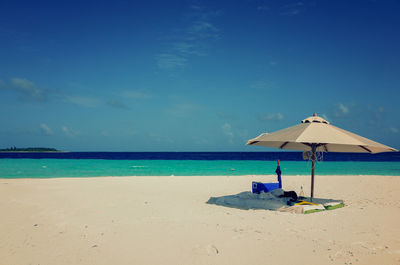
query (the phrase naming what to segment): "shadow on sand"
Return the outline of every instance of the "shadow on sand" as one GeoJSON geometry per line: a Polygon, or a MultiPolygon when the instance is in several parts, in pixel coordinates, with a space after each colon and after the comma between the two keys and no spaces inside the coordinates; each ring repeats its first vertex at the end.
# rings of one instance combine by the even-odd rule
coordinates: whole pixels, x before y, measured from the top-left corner
{"type": "MultiPolygon", "coordinates": [[[[285,211],[289,211],[288,208],[297,207],[290,205],[290,198],[286,197],[280,197],[283,193],[283,189],[278,189],[266,193],[262,192],[259,194],[255,194],[249,191],[242,192],[234,195],[229,195],[218,197],[212,197],[205,203],[234,208],[247,210],[252,209],[257,209],[285,211]]],[[[343,201],[339,200],[318,198],[314,198],[313,203],[321,205],[339,204],[343,204],[343,201]]],[[[305,201],[309,201],[309,198],[304,198],[305,201]]],[[[304,208],[302,206],[296,208],[304,208]]]]}

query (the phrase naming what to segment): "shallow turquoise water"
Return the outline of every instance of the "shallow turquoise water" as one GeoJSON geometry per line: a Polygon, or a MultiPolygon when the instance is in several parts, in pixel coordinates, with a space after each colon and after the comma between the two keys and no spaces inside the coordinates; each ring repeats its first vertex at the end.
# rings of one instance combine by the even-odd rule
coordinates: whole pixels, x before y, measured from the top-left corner
{"type": "MultiPolygon", "coordinates": [[[[76,160],[72,159],[0,159],[0,178],[44,178],[67,177],[85,177],[108,176],[167,176],[174,175],[178,176],[193,175],[251,175],[274,174],[276,167],[276,161],[270,161],[206,160],[111,160],[89,159],[76,160]]],[[[319,162],[316,166],[316,175],[332,175],[336,174],[345,175],[400,175],[400,162],[319,162]]],[[[281,161],[281,167],[283,175],[309,175],[311,171],[311,162],[301,161],[281,161]]]]}

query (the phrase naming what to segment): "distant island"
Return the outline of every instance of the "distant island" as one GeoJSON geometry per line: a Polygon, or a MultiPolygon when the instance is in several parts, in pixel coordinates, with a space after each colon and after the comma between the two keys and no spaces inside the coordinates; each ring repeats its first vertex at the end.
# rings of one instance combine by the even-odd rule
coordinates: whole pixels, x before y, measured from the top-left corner
{"type": "Polygon", "coordinates": [[[19,148],[15,147],[12,147],[4,149],[0,149],[0,152],[60,152],[60,151],[54,148],[37,147],[19,148]]]}

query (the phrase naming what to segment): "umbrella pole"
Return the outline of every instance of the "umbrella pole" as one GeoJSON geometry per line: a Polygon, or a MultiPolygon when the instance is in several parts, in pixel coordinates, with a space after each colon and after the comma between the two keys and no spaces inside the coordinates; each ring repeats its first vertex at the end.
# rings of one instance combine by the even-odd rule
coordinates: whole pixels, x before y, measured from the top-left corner
{"type": "Polygon", "coordinates": [[[315,168],[316,152],[316,144],[312,144],[312,166],[311,183],[311,196],[310,198],[311,202],[312,202],[314,194],[314,178],[315,168]]]}

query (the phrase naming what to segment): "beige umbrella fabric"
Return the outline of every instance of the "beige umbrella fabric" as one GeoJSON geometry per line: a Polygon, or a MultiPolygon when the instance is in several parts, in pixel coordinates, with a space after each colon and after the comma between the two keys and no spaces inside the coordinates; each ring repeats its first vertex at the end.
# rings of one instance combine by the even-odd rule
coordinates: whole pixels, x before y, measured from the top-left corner
{"type": "Polygon", "coordinates": [[[342,152],[365,153],[396,152],[397,150],[388,146],[379,143],[331,125],[329,122],[314,114],[312,117],[302,120],[300,124],[281,130],[271,133],[264,133],[255,138],[248,140],[246,145],[255,145],[285,149],[308,151],[312,151],[312,172],[311,195],[311,201],[313,197],[314,175],[315,160],[317,151],[328,152],[342,152]]]}

